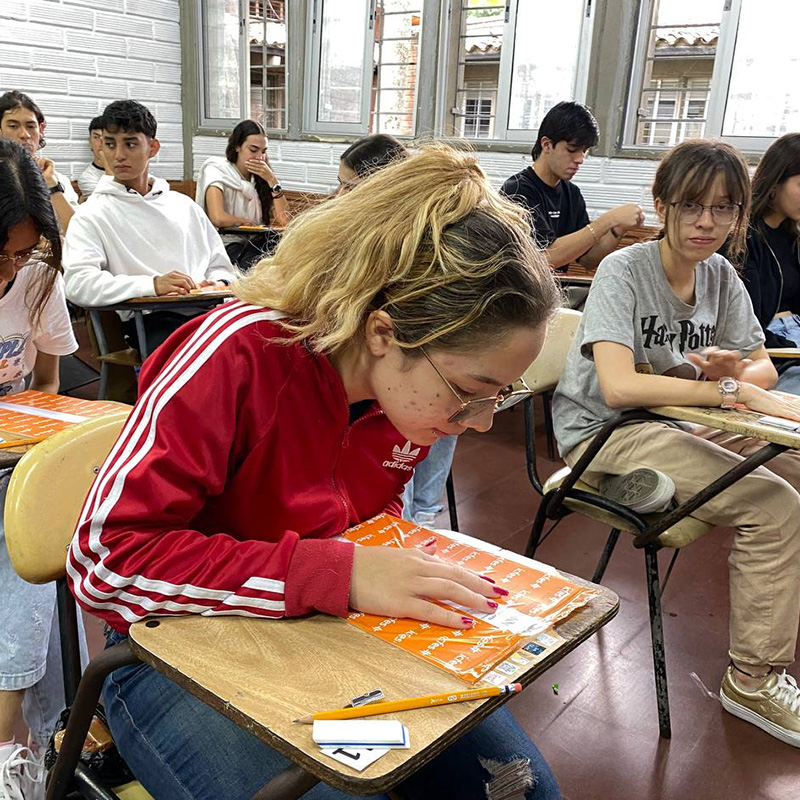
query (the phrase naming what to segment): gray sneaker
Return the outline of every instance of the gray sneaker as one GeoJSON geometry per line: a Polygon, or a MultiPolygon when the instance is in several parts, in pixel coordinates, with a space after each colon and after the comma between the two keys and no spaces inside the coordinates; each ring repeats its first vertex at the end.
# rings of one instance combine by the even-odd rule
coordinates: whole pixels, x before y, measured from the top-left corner
{"type": "Polygon", "coordinates": [[[641,514],[655,513],[669,508],[675,493],[675,484],[668,475],[650,468],[639,468],[625,475],[604,477],[600,482],[599,490],[602,495],[641,514]]]}

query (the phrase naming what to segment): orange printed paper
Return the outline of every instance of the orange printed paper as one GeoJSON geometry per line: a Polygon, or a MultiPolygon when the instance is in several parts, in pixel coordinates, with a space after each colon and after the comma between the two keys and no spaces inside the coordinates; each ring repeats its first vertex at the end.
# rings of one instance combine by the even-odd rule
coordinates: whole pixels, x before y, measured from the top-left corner
{"type": "Polygon", "coordinates": [[[121,407],[118,403],[84,400],[30,390],[2,398],[0,402],[0,430],[26,438],[52,435],[72,424],[76,424],[90,418],[101,416],[119,411],[121,407]]]}
{"type": "MultiPolygon", "coordinates": [[[[477,682],[496,665],[518,649],[524,641],[547,630],[591,599],[595,593],[556,574],[536,569],[506,557],[500,552],[491,552],[437,533],[437,555],[443,560],[492,577],[499,586],[508,589],[510,595],[498,599],[499,607],[495,612],[480,613],[452,604],[446,606],[475,618],[475,625],[466,632],[406,619],[393,619],[354,612],[347,618],[352,624],[431,663],[454,674],[469,683],[477,682]]],[[[431,531],[387,514],[382,514],[349,530],[343,537],[362,546],[418,547],[431,536],[431,531]]]]}

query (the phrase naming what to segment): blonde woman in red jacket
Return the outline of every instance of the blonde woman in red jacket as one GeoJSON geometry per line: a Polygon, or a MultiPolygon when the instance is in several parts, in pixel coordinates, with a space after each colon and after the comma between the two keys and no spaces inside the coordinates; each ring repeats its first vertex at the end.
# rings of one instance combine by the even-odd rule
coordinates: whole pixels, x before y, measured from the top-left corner
{"type": "MultiPolygon", "coordinates": [[[[356,547],[332,537],[384,510],[400,515],[402,490],[413,464],[394,457],[399,451],[420,461],[439,437],[490,428],[496,401],[538,355],[558,294],[548,268],[532,244],[525,214],[491,189],[474,156],[436,145],[385,169],[348,193],[295,218],[275,254],[236,285],[239,299],[183,326],[145,363],[139,401],[91,491],[69,555],[69,571],[77,601],[111,626],[110,644],[121,640],[132,622],[151,615],[234,614],[275,619],[319,612],[343,616],[351,609],[468,628],[473,621],[431,602],[444,599],[477,610],[491,609],[502,591],[475,575],[435,559],[435,542],[422,551],[356,547]]],[[[160,800],[248,798],[286,765],[283,757],[145,665],[117,670],[105,683],[104,702],[118,747],[140,781],[160,800]]],[[[527,799],[552,800],[561,796],[543,758],[506,710],[485,721],[398,789],[406,799],[437,797],[483,798],[491,774],[484,764],[519,758],[530,760],[530,786],[519,790],[527,799]]],[[[314,800],[342,798],[343,794],[320,784],[305,796],[314,800]]]]}

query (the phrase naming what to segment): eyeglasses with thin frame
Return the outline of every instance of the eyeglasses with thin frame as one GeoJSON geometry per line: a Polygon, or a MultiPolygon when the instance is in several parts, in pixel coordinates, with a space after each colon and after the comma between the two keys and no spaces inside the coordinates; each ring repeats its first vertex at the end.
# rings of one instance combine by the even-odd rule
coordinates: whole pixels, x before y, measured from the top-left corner
{"type": "Polygon", "coordinates": [[[442,373],[427,353],[423,347],[419,347],[421,352],[460,404],[460,408],[447,419],[449,423],[465,422],[476,418],[485,413],[488,408],[492,408],[494,413],[504,410],[532,396],[533,392],[521,378],[511,386],[502,388],[495,396],[465,400],[442,373]]]}
{"type": "Polygon", "coordinates": [[[33,259],[41,261],[44,257],[44,252],[37,246],[27,250],[21,251],[13,255],[7,255],[0,252],[0,264],[12,262],[18,266],[23,266],[33,259]]]}
{"type": "Polygon", "coordinates": [[[671,206],[677,208],[679,214],[682,221],[688,223],[693,223],[700,219],[706,208],[711,211],[712,218],[715,223],[721,225],[729,224],[735,221],[739,216],[742,208],[741,204],[731,203],[723,203],[711,205],[706,205],[694,202],[672,202],[671,206]]]}

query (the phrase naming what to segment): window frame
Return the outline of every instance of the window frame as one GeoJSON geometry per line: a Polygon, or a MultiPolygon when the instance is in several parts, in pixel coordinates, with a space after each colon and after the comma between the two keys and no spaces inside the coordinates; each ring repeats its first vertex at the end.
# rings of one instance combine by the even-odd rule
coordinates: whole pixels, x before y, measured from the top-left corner
{"type": "MultiPolygon", "coordinates": [[[[704,136],[718,138],[735,146],[746,153],[762,154],[773,141],[774,137],[758,137],[723,135],[724,118],[728,100],[742,6],[742,0],[724,0],[720,22],[720,30],[708,95],[704,136]]],[[[651,14],[655,0],[641,0],[637,22],[636,43],[630,73],[628,99],[622,126],[622,143],[618,151],[621,156],[628,156],[632,151],[659,157],[669,148],[663,145],[649,145],[636,142],[636,131],[639,120],[638,113],[641,103],[645,60],[649,42],[651,14]]]]}
{"type": "MultiPolygon", "coordinates": [[[[505,0],[504,11],[503,36],[494,106],[491,137],[468,137],[458,132],[463,126],[465,109],[457,106],[459,96],[468,97],[471,87],[466,85],[458,86],[459,60],[461,56],[461,33],[463,12],[463,0],[448,0],[444,18],[450,28],[446,49],[440,53],[440,68],[446,71],[449,77],[445,82],[447,94],[437,133],[477,144],[514,145],[529,145],[536,140],[538,128],[525,130],[508,127],[511,97],[517,17],[520,0],[505,0]]],[[[571,95],[569,99],[585,104],[587,98],[589,75],[593,59],[592,45],[597,3],[593,0],[583,0],[577,62],[571,95]]]]}
{"type": "MultiPolygon", "coordinates": [[[[207,83],[206,72],[207,58],[203,24],[204,4],[215,0],[195,0],[197,48],[197,90],[196,94],[198,134],[217,132],[229,133],[240,120],[251,118],[250,94],[251,90],[250,74],[249,11],[249,0],[238,0],[239,44],[238,58],[239,66],[239,116],[235,119],[229,118],[213,117],[206,114],[205,88],[207,83]]],[[[293,14],[290,10],[291,3],[287,0],[285,8],[287,33],[285,64],[286,75],[285,86],[286,103],[284,113],[286,124],[283,128],[264,128],[270,134],[285,134],[290,128],[289,97],[292,83],[288,60],[290,48],[289,31],[293,14]]]]}
{"type": "MultiPolygon", "coordinates": [[[[375,37],[375,27],[378,15],[378,0],[365,0],[364,47],[362,66],[361,105],[359,120],[355,122],[327,122],[317,120],[320,84],[321,45],[323,32],[322,19],[325,0],[308,0],[305,37],[305,70],[302,131],[308,134],[338,135],[352,137],[359,137],[369,134],[371,126],[375,37]]],[[[392,134],[401,139],[413,139],[417,134],[420,108],[423,102],[422,92],[421,67],[427,48],[425,34],[429,10],[439,0],[419,0],[420,28],[414,91],[414,101],[410,135],[392,134]]],[[[380,91],[380,85],[375,90],[376,96],[380,91]]]]}

